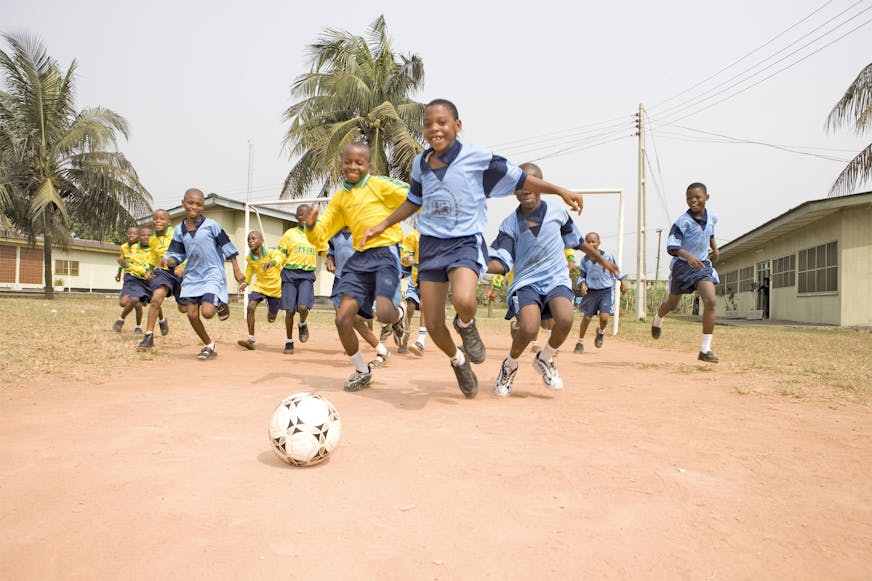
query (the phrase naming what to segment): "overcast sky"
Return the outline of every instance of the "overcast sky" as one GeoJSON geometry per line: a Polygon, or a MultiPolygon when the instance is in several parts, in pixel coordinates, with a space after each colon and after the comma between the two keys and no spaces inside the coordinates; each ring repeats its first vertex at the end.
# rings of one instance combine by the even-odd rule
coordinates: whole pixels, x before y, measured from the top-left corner
{"type": "MultiPolygon", "coordinates": [[[[3,32],[37,34],[64,68],[78,60],[78,108],[102,104],[129,121],[132,135],[121,147],[154,197],[154,207],[176,206],[187,186],[245,201],[249,167],[249,141],[253,144],[253,200],[276,199],[292,161],[282,149],[283,111],[292,103],[289,87],[309,67],[307,47],[328,27],[363,35],[377,15],[384,14],[397,53],[420,55],[425,66],[425,86],[416,101],[445,97],[457,103],[464,126],[461,140],[486,146],[516,163],[537,160],[547,180],[572,188],[623,188],[626,194],[623,271],[635,274],[637,144],[633,124],[640,102],[648,111],[647,273],[654,274],[658,228],[667,228],[685,208],[684,190],[691,181],[703,181],[710,189],[709,209],[718,215],[717,239],[721,245],[804,201],[823,198],[846,162],[872,139],[844,130],[828,134],[824,124],[829,111],[872,56],[872,0],[795,0],[572,2],[545,0],[537,2],[295,2],[157,1],[137,3],[92,1],[0,0],[3,32]]],[[[617,199],[589,196],[577,222],[582,231],[600,230],[604,249],[617,250],[617,199]]],[[[491,201],[489,239],[515,201],[491,201]]]]}

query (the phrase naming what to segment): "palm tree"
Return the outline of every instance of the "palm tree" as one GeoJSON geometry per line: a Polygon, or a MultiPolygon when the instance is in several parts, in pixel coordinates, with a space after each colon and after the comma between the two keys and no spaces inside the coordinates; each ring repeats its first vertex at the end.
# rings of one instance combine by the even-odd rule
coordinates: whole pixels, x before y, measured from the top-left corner
{"type": "Polygon", "coordinates": [[[409,95],[423,86],[423,63],[417,55],[398,55],[394,53],[383,16],[379,16],[369,27],[367,38],[328,28],[310,48],[312,71],[297,78],[291,90],[292,97],[301,99],[285,111],[283,120],[291,122],[283,144],[297,160],[286,179],[281,198],[296,198],[313,188],[326,189],[341,182],[339,161],[342,148],[350,142],[360,141],[370,145],[374,173],[410,180],[412,158],[423,149],[422,117],[424,105],[412,100],[409,95]]]}
{"type": "Polygon", "coordinates": [[[0,90],[0,202],[4,213],[11,224],[35,243],[37,236],[43,236],[45,296],[52,299],[52,246],[67,247],[72,223],[83,230],[77,234],[101,237],[117,232],[138,217],[150,211],[151,196],[140,182],[132,165],[116,148],[116,134],[128,137],[127,121],[112,111],[98,106],[76,111],[74,100],[75,60],[64,73],[55,60],[48,56],[42,43],[33,36],[3,34],[11,49],[9,53],[0,51],[0,70],[3,74],[4,90],[0,90]]]}
{"type": "MultiPolygon", "coordinates": [[[[853,125],[854,130],[857,134],[861,134],[872,127],[872,62],[863,69],[831,111],[827,119],[827,127],[832,131],[843,125],[853,125]]],[[[866,147],[851,160],[838,177],[831,188],[829,195],[835,196],[852,192],[857,186],[872,175],[872,143],[866,147]]]]}

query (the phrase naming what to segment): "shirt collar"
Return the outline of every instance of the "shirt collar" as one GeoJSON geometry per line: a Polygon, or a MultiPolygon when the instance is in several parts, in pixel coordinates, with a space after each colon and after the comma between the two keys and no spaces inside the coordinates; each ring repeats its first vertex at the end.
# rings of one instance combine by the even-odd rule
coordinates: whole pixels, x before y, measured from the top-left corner
{"type": "Polygon", "coordinates": [[[367,182],[370,176],[368,173],[356,183],[352,184],[346,180],[343,180],[343,186],[344,190],[349,191],[354,188],[359,187],[363,187],[367,182]]]}
{"type": "MultiPolygon", "coordinates": [[[[441,154],[437,155],[438,159],[447,165],[449,165],[455,160],[461,149],[462,145],[460,141],[456,140],[446,151],[441,154]]],[[[434,149],[432,147],[427,149],[424,153],[423,159],[425,160],[435,153],[434,149]]]]}
{"type": "Polygon", "coordinates": [[[540,200],[539,204],[529,215],[525,216],[520,205],[516,210],[516,214],[520,230],[524,231],[529,229],[528,219],[537,222],[541,225],[544,221],[547,208],[545,203],[540,200]]]}
{"type": "MultiPolygon", "coordinates": [[[[201,214],[194,224],[197,230],[205,220],[205,215],[201,214]]],[[[184,232],[188,232],[187,225],[186,227],[187,220],[186,218],[182,220],[181,226],[182,226],[184,232]]]]}

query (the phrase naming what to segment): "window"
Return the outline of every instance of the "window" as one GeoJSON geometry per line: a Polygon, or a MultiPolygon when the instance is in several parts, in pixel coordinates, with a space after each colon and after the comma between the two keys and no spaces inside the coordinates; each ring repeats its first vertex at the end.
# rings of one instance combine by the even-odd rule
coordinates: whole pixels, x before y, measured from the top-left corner
{"type": "Polygon", "coordinates": [[[838,290],[838,254],[836,241],[823,245],[798,251],[798,293],[834,292],[838,290]]]}
{"type": "Polygon", "coordinates": [[[720,275],[720,283],[717,287],[717,294],[724,296],[728,296],[737,291],[738,271],[731,271],[720,275]]]}
{"type": "Polygon", "coordinates": [[[773,267],[771,284],[772,288],[779,288],[794,287],[796,280],[796,255],[792,254],[784,257],[778,258],[773,261],[773,267]]]}
{"type": "Polygon", "coordinates": [[[54,272],[56,276],[79,276],[79,261],[72,261],[56,259],[54,272]]]}
{"type": "Polygon", "coordinates": [[[4,245],[0,245],[0,283],[15,283],[17,255],[16,247],[4,245]]]}
{"type": "Polygon", "coordinates": [[[747,267],[739,270],[739,279],[738,288],[739,292],[752,292],[755,290],[754,275],[755,270],[753,266],[747,267]]]}

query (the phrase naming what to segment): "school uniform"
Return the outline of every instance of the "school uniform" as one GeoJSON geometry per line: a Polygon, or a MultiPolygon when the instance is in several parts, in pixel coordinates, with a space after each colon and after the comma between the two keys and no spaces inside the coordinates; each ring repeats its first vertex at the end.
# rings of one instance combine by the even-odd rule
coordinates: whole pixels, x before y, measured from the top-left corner
{"type": "Polygon", "coordinates": [[[281,251],[263,246],[258,256],[251,250],[246,258],[245,284],[250,287],[249,300],[254,301],[266,300],[268,305],[268,312],[275,314],[279,311],[282,288],[281,271],[284,261],[284,255],[281,251]],[[272,263],[270,268],[264,270],[265,265],[272,263]],[[251,287],[251,281],[256,278],[256,283],[251,287]]]}
{"type": "Polygon", "coordinates": [[[715,235],[716,216],[706,209],[701,220],[696,220],[690,210],[679,216],[672,226],[667,241],[667,252],[673,256],[670,265],[669,288],[672,295],[693,293],[699,282],[709,281],[716,285],[719,284],[719,277],[708,256],[710,241],[715,235]],[[676,254],[681,249],[685,250],[703,263],[704,269],[698,269],[690,267],[686,260],[676,254]]]}
{"type": "MultiPolygon", "coordinates": [[[[624,276],[617,277],[586,255],[582,259],[580,266],[580,273],[578,281],[578,285],[586,284],[588,291],[581,299],[580,310],[587,316],[592,317],[599,313],[613,314],[614,292],[615,282],[624,276]]],[[[600,249],[599,253],[605,260],[613,263],[617,262],[614,256],[608,251],[600,249]]]]}
{"type": "Polygon", "coordinates": [[[165,257],[179,263],[186,261],[185,272],[181,285],[179,302],[183,304],[193,302],[198,304],[207,303],[218,305],[228,303],[228,290],[224,262],[238,256],[238,251],[220,225],[215,221],[200,215],[193,230],[188,230],[185,220],[176,228],[165,257]]]}

